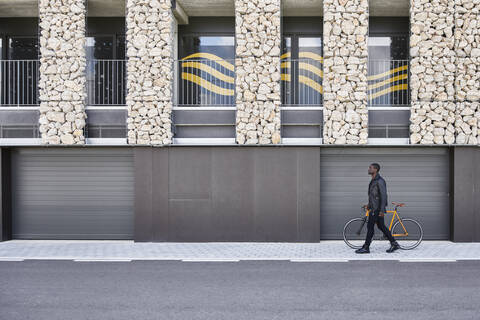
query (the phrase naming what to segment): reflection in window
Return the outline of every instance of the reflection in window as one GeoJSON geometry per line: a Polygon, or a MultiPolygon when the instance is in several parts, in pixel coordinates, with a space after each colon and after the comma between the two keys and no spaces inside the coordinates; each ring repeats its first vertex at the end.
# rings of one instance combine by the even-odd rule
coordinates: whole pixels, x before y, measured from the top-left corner
{"type": "Polygon", "coordinates": [[[322,85],[323,73],[322,41],[321,37],[296,37],[292,39],[291,37],[285,37],[284,42],[281,67],[282,69],[282,87],[283,91],[282,98],[282,103],[286,105],[322,105],[323,87],[322,85]]]}
{"type": "Polygon", "coordinates": [[[368,66],[368,78],[369,100],[369,105],[409,105],[408,77],[408,40],[407,36],[383,36],[379,37],[371,36],[368,40],[369,59],[368,66]]]}
{"type": "MultiPolygon", "coordinates": [[[[38,55],[39,51],[38,46],[38,39],[35,37],[8,37],[7,55],[7,59],[0,61],[0,105],[38,105],[38,68],[39,70],[38,55]]],[[[2,51],[3,42],[0,47],[0,51],[2,51]]]]}
{"type": "Polygon", "coordinates": [[[87,75],[88,104],[93,106],[98,105],[125,105],[126,78],[125,49],[125,36],[107,35],[109,36],[93,36],[87,37],[86,45],[87,65],[86,75],[87,75]]]}
{"type": "Polygon", "coordinates": [[[180,38],[180,59],[178,67],[179,77],[179,104],[184,105],[234,105],[235,68],[233,59],[235,55],[235,41],[233,36],[184,36],[180,38]]]}
{"type": "Polygon", "coordinates": [[[9,37],[8,54],[8,60],[27,60],[38,59],[39,50],[38,45],[38,38],[34,37],[9,37]]]}

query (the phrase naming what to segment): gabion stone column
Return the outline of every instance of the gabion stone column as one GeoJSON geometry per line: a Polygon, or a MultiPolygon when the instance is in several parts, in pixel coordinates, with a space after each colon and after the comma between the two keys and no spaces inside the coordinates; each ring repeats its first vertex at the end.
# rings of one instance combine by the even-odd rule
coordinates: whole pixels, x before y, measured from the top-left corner
{"type": "Polygon", "coordinates": [[[367,43],[369,14],[368,9],[368,0],[324,0],[324,77],[323,81],[324,91],[324,126],[323,139],[324,144],[366,144],[368,136],[367,82],[368,47],[367,43]]]}
{"type": "Polygon", "coordinates": [[[411,110],[410,139],[412,144],[453,144],[455,139],[455,90],[454,86],[456,66],[456,57],[454,49],[454,1],[450,0],[412,0],[410,8],[411,33],[410,42],[410,54],[411,58],[410,69],[411,110]]]}
{"type": "Polygon", "coordinates": [[[128,112],[127,124],[128,128],[128,144],[155,145],[171,144],[172,140],[171,115],[172,110],[173,62],[173,26],[174,20],[171,8],[171,0],[127,0],[126,11],[127,63],[127,95],[126,99],[128,112]]]}
{"type": "Polygon", "coordinates": [[[480,2],[469,0],[455,0],[455,52],[457,57],[455,86],[457,103],[456,108],[456,117],[455,124],[457,144],[480,144],[480,47],[480,2]]]}
{"type": "Polygon", "coordinates": [[[85,22],[86,10],[84,0],[39,0],[40,52],[40,72],[39,87],[40,109],[39,128],[43,143],[56,145],[61,144],[71,145],[85,143],[84,131],[86,114],[84,106],[85,98],[85,85],[86,81],[85,70],[86,61],[85,54],[85,22]]]}
{"type": "Polygon", "coordinates": [[[276,144],[281,142],[280,131],[280,51],[281,42],[280,19],[280,0],[235,0],[236,34],[236,104],[237,108],[236,123],[236,139],[238,144],[276,144]]]}

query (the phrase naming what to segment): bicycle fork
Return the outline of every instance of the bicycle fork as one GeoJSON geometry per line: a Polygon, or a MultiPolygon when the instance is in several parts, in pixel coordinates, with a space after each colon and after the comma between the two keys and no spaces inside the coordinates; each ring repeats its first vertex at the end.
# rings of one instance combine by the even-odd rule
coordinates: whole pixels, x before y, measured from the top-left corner
{"type": "Polygon", "coordinates": [[[359,235],[360,235],[361,232],[366,222],[366,218],[364,218],[362,223],[359,229],[356,234],[359,235]]]}

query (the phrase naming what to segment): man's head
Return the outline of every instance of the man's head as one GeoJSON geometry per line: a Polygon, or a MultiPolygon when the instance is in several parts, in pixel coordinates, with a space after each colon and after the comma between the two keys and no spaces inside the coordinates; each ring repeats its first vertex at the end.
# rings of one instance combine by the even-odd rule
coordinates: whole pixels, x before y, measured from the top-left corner
{"type": "Polygon", "coordinates": [[[368,169],[368,174],[374,176],[372,175],[376,175],[380,170],[380,165],[377,163],[374,163],[370,164],[370,165],[368,169]]]}

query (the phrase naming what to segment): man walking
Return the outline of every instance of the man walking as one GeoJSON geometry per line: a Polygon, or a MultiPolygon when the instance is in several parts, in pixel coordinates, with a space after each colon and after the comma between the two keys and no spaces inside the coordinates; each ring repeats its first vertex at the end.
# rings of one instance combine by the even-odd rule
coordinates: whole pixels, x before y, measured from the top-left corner
{"type": "Polygon", "coordinates": [[[372,163],[368,169],[368,173],[372,178],[369,184],[368,193],[368,197],[369,201],[367,207],[370,210],[368,219],[366,240],[362,248],[355,251],[358,254],[370,253],[369,247],[371,243],[374,233],[374,225],[377,224],[377,226],[389,240],[391,244],[390,248],[385,252],[392,253],[400,247],[384,224],[384,215],[386,211],[387,201],[387,192],[385,180],[379,175],[380,165],[376,163],[372,163]]]}

